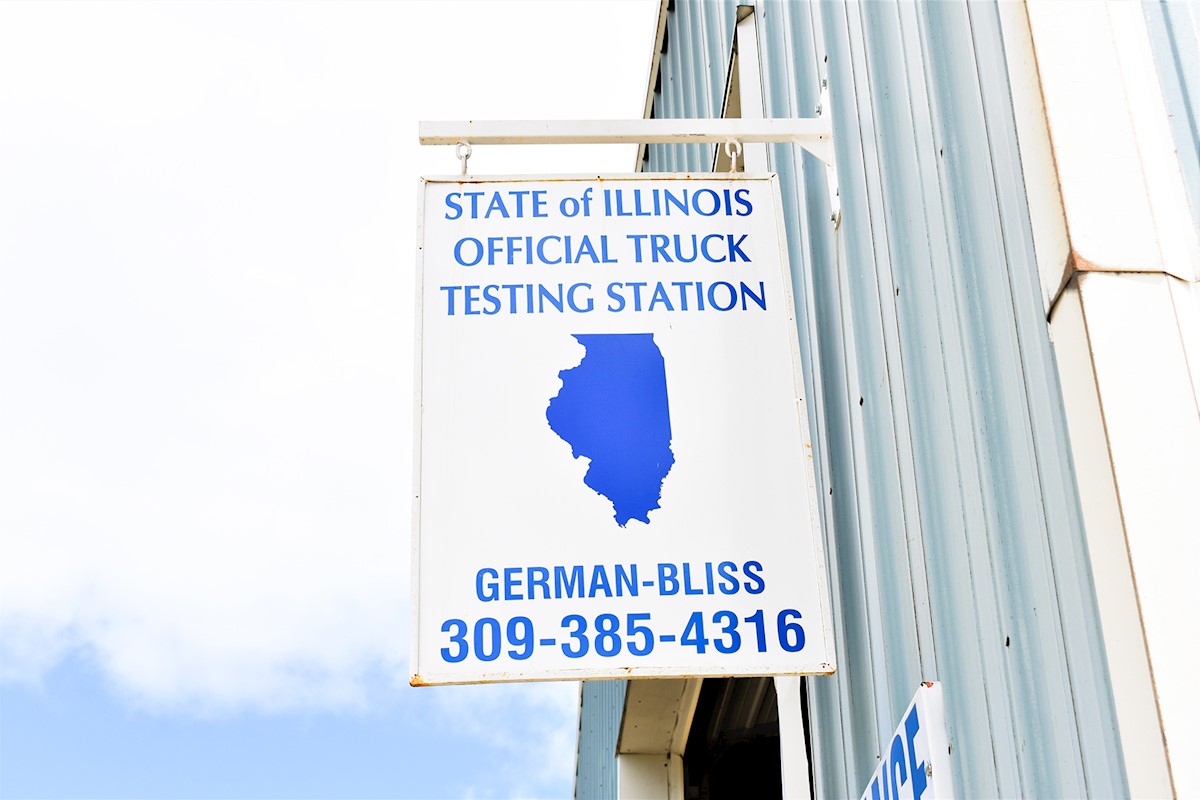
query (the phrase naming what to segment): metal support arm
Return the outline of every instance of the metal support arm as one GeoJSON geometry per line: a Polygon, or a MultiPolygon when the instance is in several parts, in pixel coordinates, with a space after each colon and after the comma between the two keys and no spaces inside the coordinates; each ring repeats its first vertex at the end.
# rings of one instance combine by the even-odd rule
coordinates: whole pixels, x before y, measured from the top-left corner
{"type": "Polygon", "coordinates": [[[831,125],[827,116],[812,118],[767,119],[671,119],[545,121],[422,121],[419,126],[419,140],[422,145],[497,144],[723,143],[733,140],[738,142],[796,143],[831,167],[833,154],[831,125]]]}

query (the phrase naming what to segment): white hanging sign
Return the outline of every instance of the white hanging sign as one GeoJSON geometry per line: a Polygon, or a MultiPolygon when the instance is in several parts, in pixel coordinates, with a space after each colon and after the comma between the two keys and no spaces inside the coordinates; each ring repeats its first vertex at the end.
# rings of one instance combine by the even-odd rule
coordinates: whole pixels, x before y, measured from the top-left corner
{"type": "Polygon", "coordinates": [[[419,262],[412,684],[640,676],[826,674],[834,670],[826,574],[816,513],[796,330],[776,177],[644,175],[612,177],[467,178],[423,179],[419,262]]]}
{"type": "Polygon", "coordinates": [[[912,701],[901,717],[901,721],[889,743],[882,749],[881,760],[859,800],[950,800],[954,797],[949,748],[941,683],[927,682],[920,685],[912,701]]]}

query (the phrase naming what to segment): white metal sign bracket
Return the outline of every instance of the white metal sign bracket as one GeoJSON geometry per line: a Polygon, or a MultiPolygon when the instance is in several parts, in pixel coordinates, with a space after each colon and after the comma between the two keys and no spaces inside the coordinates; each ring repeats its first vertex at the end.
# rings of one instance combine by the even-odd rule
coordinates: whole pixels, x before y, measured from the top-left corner
{"type": "Polygon", "coordinates": [[[711,119],[686,119],[491,121],[426,121],[419,124],[419,140],[422,145],[497,144],[589,144],[728,143],[796,143],[832,168],[833,156],[832,127],[827,115],[813,118],[711,119]]]}
{"type": "MultiPolygon", "coordinates": [[[[821,144],[826,150],[826,155],[818,155],[816,151],[810,150],[822,160],[827,168],[827,187],[831,212],[831,220],[835,228],[840,225],[841,215],[840,193],[834,161],[832,138],[821,144]]],[[[829,119],[826,115],[830,107],[829,92],[827,81],[822,80],[822,89],[816,113],[823,119],[829,119]]]]}

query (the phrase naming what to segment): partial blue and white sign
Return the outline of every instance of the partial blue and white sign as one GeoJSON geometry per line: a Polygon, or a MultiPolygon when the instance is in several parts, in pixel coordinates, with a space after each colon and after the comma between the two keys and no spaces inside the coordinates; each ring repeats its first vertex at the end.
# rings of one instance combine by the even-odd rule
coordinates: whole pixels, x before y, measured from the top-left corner
{"type": "Polygon", "coordinates": [[[905,711],[893,736],[881,751],[881,759],[859,800],[952,800],[954,787],[941,683],[927,682],[920,685],[913,700],[905,711]]]}
{"type": "Polygon", "coordinates": [[[609,177],[512,179],[423,179],[419,280],[412,683],[419,684],[638,676],[828,674],[834,670],[826,574],[817,519],[799,354],[775,177],[654,175],[609,177]]]}

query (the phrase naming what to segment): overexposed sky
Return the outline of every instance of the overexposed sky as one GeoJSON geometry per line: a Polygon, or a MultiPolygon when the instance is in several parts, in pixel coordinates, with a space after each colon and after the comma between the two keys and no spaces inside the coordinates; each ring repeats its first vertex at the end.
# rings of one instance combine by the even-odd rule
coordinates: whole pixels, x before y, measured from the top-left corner
{"type": "MultiPolygon", "coordinates": [[[[410,526],[415,199],[418,175],[457,173],[453,148],[417,145],[418,119],[640,118],[658,5],[654,0],[478,2],[313,3],[0,3],[0,636],[2,689],[55,700],[47,676],[62,668],[88,670],[119,707],[150,719],[237,720],[248,714],[368,714],[417,702],[440,709],[436,723],[460,734],[463,748],[506,748],[505,725],[522,716],[541,722],[523,729],[512,776],[461,780],[446,792],[481,796],[569,792],[574,740],[574,684],[422,690],[439,694],[415,702],[406,681],[410,526]]],[[[633,148],[611,147],[476,147],[470,166],[476,174],[631,171],[633,148]]],[[[0,708],[0,735],[12,742],[33,722],[0,708]]]]}

